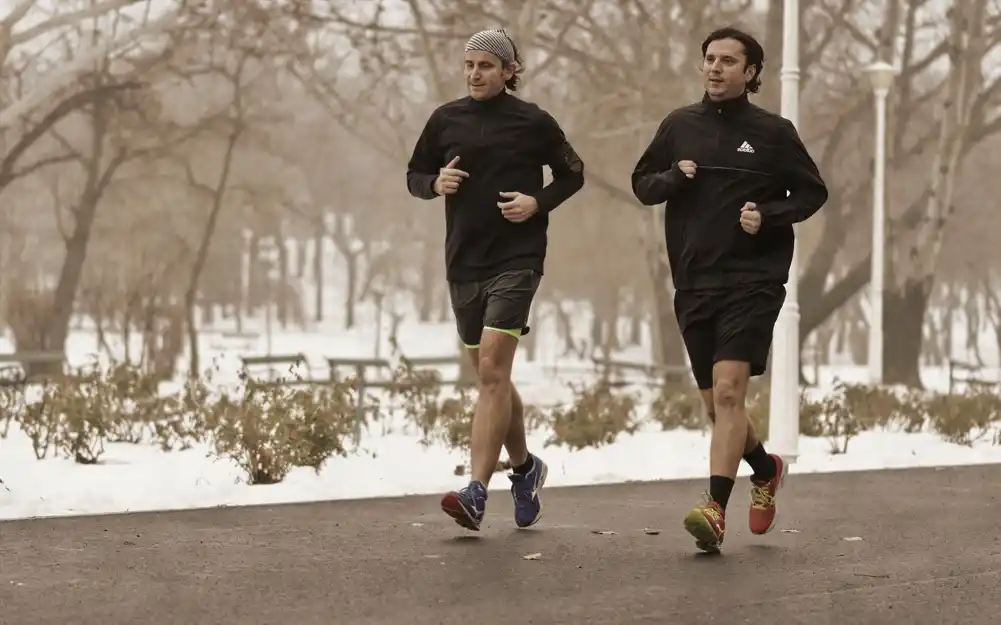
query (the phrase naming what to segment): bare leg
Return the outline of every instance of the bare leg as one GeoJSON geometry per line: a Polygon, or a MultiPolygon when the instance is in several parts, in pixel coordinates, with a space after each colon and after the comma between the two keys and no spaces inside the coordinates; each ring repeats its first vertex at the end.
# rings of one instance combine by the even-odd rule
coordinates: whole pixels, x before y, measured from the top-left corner
{"type": "MultiPolygon", "coordinates": [[[[507,453],[512,466],[518,466],[526,462],[528,458],[527,442],[524,421],[524,405],[516,388],[512,382],[511,387],[511,405],[510,422],[503,445],[507,453]]],[[[468,353],[475,370],[479,376],[480,352],[479,348],[469,348],[468,353]]]]}
{"type": "Polygon", "coordinates": [[[745,399],[750,373],[748,363],[732,361],[720,361],[714,366],[713,375],[714,380],[713,397],[716,418],[713,427],[710,455],[710,468],[712,476],[722,476],[734,480],[751,433],[745,406],[745,399]]]}
{"type": "MultiPolygon", "coordinates": [[[[509,438],[509,432],[512,421],[513,387],[511,380],[513,361],[518,343],[518,338],[499,331],[485,330],[479,349],[478,375],[480,381],[478,400],[473,420],[471,448],[472,464],[472,479],[487,486],[494,473],[502,448],[509,438]]],[[[524,428],[522,424],[522,440],[524,439],[524,428]]]]}
{"type": "MultiPolygon", "coordinates": [[[[747,419],[747,435],[744,447],[744,454],[746,455],[756,448],[761,441],[757,434],[753,424],[749,417],[747,419]]],[[[715,405],[712,389],[700,389],[700,394],[706,408],[708,417],[711,423],[715,425],[716,419],[715,405]]]]}

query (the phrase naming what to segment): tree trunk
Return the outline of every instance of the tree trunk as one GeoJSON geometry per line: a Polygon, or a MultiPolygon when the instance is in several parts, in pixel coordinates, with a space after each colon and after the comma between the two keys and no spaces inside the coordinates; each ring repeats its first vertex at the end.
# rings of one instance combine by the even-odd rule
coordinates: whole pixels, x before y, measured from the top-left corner
{"type": "MultiPolygon", "coordinates": [[[[224,204],[225,193],[230,175],[234,152],[244,128],[241,118],[233,121],[233,128],[228,138],[223,156],[220,173],[215,187],[212,191],[211,209],[202,235],[184,296],[184,304],[189,347],[189,375],[194,378],[200,377],[200,358],[198,342],[198,328],[195,317],[195,311],[200,279],[204,270],[221,211],[224,204]]],[[[240,87],[235,87],[238,95],[240,87]]]]}
{"type": "Polygon", "coordinates": [[[344,329],[352,329],[355,325],[356,301],[356,295],[358,287],[358,255],[349,251],[344,254],[347,277],[347,284],[344,302],[344,329]]]}
{"type": "Polygon", "coordinates": [[[281,229],[279,229],[279,233],[277,237],[276,243],[278,247],[278,262],[279,284],[276,290],[279,296],[277,303],[277,318],[282,329],[287,329],[289,320],[289,299],[293,292],[293,289],[288,288],[290,283],[290,264],[288,244],[281,229]]]}
{"type": "Polygon", "coordinates": [[[430,245],[424,244],[421,251],[422,265],[421,273],[418,279],[419,291],[417,295],[418,318],[421,323],[428,323],[431,319],[435,304],[436,286],[439,276],[435,266],[435,260],[436,256],[430,245]]]}
{"type": "MultiPolygon", "coordinates": [[[[87,179],[79,204],[74,212],[74,230],[66,242],[66,251],[42,338],[42,344],[36,347],[45,350],[64,350],[74,305],[87,254],[92,228],[100,200],[118,168],[125,160],[125,151],[120,151],[111,160],[104,171],[100,169],[104,154],[104,141],[109,122],[106,106],[102,103],[96,103],[93,116],[93,151],[87,163],[87,179]]],[[[45,373],[60,373],[51,365],[25,366],[27,375],[45,373]]]]}
{"type": "Polygon", "coordinates": [[[324,256],[323,252],[324,244],[324,233],[321,220],[320,227],[317,228],[314,240],[313,261],[313,278],[315,282],[315,302],[314,300],[315,313],[314,318],[317,323],[324,321],[324,256]]]}
{"type": "Polygon", "coordinates": [[[916,231],[894,246],[889,265],[893,270],[893,278],[889,281],[884,321],[887,339],[884,344],[884,361],[895,360],[892,377],[887,365],[884,377],[887,383],[906,383],[921,387],[918,371],[923,335],[923,322],[926,309],[933,287],[938,256],[943,243],[946,223],[954,211],[953,200],[957,169],[963,150],[963,137],[970,120],[971,102],[983,83],[980,63],[983,57],[985,0],[976,0],[953,8],[950,17],[951,35],[948,52],[951,68],[946,88],[946,93],[939,110],[940,127],[937,145],[931,159],[931,192],[916,231]],[[900,361],[907,355],[914,359],[909,365],[900,361]],[[896,336],[897,343],[890,343],[890,335],[896,336]]]}
{"type": "Polygon", "coordinates": [[[919,283],[908,282],[903,289],[887,291],[884,302],[884,383],[890,385],[902,384],[912,388],[923,388],[919,370],[925,314],[931,282],[919,283]]]}

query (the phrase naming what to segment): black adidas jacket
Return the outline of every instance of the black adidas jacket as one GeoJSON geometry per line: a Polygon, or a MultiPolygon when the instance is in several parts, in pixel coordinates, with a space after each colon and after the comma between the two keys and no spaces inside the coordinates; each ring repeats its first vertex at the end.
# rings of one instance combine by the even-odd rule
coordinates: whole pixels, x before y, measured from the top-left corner
{"type": "Polygon", "coordinates": [[[701,102],[672,111],[663,121],[633,170],[632,185],[634,194],[645,206],[666,203],[665,224],[668,256],[676,289],[683,290],[729,287],[746,282],[765,282],[783,284],[787,281],[794,248],[793,224],[806,220],[823,206],[829,194],[817,168],[791,122],[750,103],[747,96],[715,103],[706,96],[701,102]],[[746,234],[739,225],[740,211],[745,202],[754,202],[762,217],[761,229],[754,235],[746,234]],[[695,161],[697,168],[694,178],[688,179],[676,165],[681,160],[695,161]]]}
{"type": "Polygon", "coordinates": [[[581,189],[584,182],[583,164],[553,117],[538,106],[504,92],[489,100],[479,101],[466,97],[444,104],[432,113],[415,146],[407,171],[407,188],[414,197],[428,200],[436,198],[433,186],[439,170],[457,156],[461,157],[458,167],[470,175],[461,181],[457,193],[445,197],[446,240],[445,245],[447,279],[451,281],[472,281],[488,279],[504,271],[516,269],[533,269],[542,273],[546,254],[549,213],[581,189]],[[497,203],[509,201],[499,193],[515,191],[535,197],[538,203],[537,214],[522,223],[511,222],[504,218],[497,203]],[[543,165],[551,167],[553,181],[544,186],[543,165]]]}

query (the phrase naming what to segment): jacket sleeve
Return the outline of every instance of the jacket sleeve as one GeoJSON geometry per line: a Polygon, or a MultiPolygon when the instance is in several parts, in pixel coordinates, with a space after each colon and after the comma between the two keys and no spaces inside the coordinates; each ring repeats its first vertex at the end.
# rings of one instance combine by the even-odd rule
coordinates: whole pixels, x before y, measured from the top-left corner
{"type": "Polygon", "coordinates": [[[671,150],[672,142],[671,132],[676,120],[670,115],[662,121],[649,145],[640,157],[632,173],[632,189],[635,196],[643,205],[652,206],[668,202],[677,196],[689,180],[678,167],[671,150]]]}
{"type": "Polygon", "coordinates": [[[804,145],[794,125],[788,120],[782,118],[781,129],[782,139],[780,177],[789,194],[786,199],[758,204],[757,209],[762,217],[762,228],[789,226],[806,220],[819,211],[828,199],[828,190],[821,176],[817,166],[804,145]]]}
{"type": "Polygon", "coordinates": [[[543,143],[543,151],[545,162],[552,170],[552,181],[541,190],[535,197],[540,212],[551,212],[579,191],[584,186],[584,166],[583,162],[570,143],[556,120],[547,112],[542,113],[539,135],[543,143]]]}
{"type": "Polygon", "coordinates": [[[416,143],[411,157],[408,163],[407,176],[407,187],[410,194],[419,199],[430,200],[438,197],[434,190],[434,183],[437,178],[440,168],[444,165],[444,153],[440,143],[441,113],[437,110],[432,113],[416,143]]]}

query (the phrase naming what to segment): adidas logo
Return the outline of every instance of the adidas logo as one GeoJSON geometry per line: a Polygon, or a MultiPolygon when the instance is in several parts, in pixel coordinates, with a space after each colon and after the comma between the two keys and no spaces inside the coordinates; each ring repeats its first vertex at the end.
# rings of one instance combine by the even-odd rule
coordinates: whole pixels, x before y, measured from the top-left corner
{"type": "Polygon", "coordinates": [[[751,145],[745,140],[737,150],[738,152],[751,153],[755,153],[755,151],[751,145]]]}

